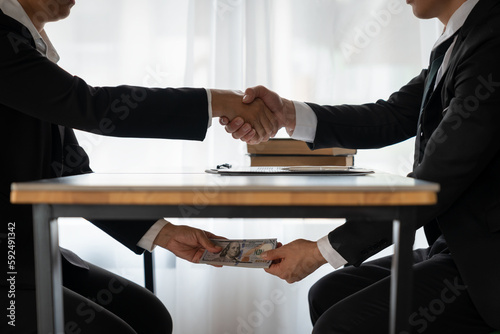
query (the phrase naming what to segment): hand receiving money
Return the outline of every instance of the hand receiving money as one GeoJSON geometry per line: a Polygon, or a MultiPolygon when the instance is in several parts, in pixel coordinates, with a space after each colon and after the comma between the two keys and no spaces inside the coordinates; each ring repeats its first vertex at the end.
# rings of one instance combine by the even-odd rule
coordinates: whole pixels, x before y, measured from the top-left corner
{"type": "Polygon", "coordinates": [[[204,263],[212,265],[233,266],[256,268],[268,268],[271,264],[272,261],[264,260],[259,256],[264,252],[270,250],[275,249],[277,244],[277,239],[245,239],[237,240],[215,239],[211,239],[212,242],[224,249],[218,253],[213,253],[206,250],[201,258],[200,263],[204,263]]]}

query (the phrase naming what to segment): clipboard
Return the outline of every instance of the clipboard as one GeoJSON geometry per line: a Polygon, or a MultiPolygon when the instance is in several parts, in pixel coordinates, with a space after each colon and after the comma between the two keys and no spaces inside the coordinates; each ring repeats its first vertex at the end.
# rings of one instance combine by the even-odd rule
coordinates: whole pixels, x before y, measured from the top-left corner
{"type": "Polygon", "coordinates": [[[235,176],[270,175],[327,175],[350,176],[361,176],[374,173],[374,170],[350,166],[282,166],[242,167],[232,168],[232,166],[228,164],[222,164],[224,165],[219,165],[214,169],[209,169],[205,170],[206,173],[235,176]]]}

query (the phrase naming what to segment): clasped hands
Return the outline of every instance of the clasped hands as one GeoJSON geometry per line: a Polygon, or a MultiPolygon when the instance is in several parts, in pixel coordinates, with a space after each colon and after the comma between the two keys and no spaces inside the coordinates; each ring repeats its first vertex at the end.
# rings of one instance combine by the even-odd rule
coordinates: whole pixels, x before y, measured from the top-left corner
{"type": "MultiPolygon", "coordinates": [[[[278,130],[285,127],[288,134],[292,135],[296,125],[295,108],[292,101],[282,98],[277,94],[262,86],[249,88],[243,93],[234,91],[218,90],[211,90],[212,102],[212,117],[220,117],[220,122],[235,139],[240,139],[250,144],[256,144],[266,141],[275,136],[278,130]]],[[[262,254],[263,258],[273,262],[265,271],[291,283],[301,280],[326,263],[315,242],[300,239],[283,246],[280,242],[277,249],[268,251],[262,254]]],[[[209,232],[186,226],[177,226],[169,223],[163,227],[153,243],[169,250],[177,256],[191,262],[199,263],[205,249],[211,252],[219,252],[223,249],[208,239],[223,239],[209,232]]]]}
{"type": "Polygon", "coordinates": [[[227,132],[232,134],[233,138],[242,140],[250,144],[256,144],[266,141],[275,136],[278,130],[285,126],[289,134],[293,133],[295,126],[295,110],[293,102],[282,98],[277,94],[262,86],[249,88],[243,93],[234,91],[218,90],[211,90],[212,98],[212,111],[214,117],[220,117],[220,123],[225,126],[227,132]]]}

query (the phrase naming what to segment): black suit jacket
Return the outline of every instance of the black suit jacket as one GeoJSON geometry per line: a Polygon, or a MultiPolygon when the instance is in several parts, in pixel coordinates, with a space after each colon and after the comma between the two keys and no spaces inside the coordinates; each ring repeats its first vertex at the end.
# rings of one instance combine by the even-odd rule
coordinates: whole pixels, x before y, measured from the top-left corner
{"type": "MultiPolygon", "coordinates": [[[[471,13],[458,35],[449,67],[420,116],[420,110],[427,70],[412,80],[387,100],[360,106],[321,106],[310,104],[318,118],[318,126],[313,148],[336,146],[352,148],[377,148],[396,143],[416,135],[415,162],[411,177],[440,183],[441,188],[436,206],[419,208],[417,212],[419,227],[424,226],[427,238],[431,245],[443,233],[472,299],[480,313],[489,325],[500,329],[500,221],[500,2],[496,0],[481,0],[471,13]]],[[[358,265],[370,256],[378,252],[392,242],[390,227],[362,221],[349,221],[329,234],[329,241],[350,264],[358,265]]]]}
{"type": "MultiPolygon", "coordinates": [[[[36,49],[32,37],[27,28],[0,12],[0,136],[2,171],[0,175],[0,216],[2,229],[0,233],[3,254],[7,254],[6,241],[9,222],[15,223],[17,288],[32,288],[34,283],[33,260],[33,235],[31,206],[10,205],[10,186],[12,182],[17,182],[72,175],[91,172],[88,157],[78,144],[72,128],[110,136],[204,140],[208,122],[208,104],[206,91],[202,89],[149,89],[128,86],[112,87],[90,87],[82,79],[68,73],[41,55],[36,49]]],[[[96,225],[137,253],[142,252],[135,245],[154,222],[149,221],[131,222],[93,221],[96,225]]],[[[5,285],[7,280],[3,279],[0,284],[5,285]]]]}

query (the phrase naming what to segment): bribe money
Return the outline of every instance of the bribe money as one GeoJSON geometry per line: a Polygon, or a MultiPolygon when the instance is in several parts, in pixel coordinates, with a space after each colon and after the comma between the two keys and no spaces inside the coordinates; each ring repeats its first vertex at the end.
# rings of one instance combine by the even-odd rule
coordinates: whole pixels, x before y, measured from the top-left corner
{"type": "Polygon", "coordinates": [[[218,253],[213,253],[206,250],[201,258],[200,263],[210,264],[214,265],[233,266],[255,268],[268,268],[271,264],[272,261],[263,260],[260,256],[263,252],[270,250],[275,249],[277,244],[277,239],[243,239],[239,240],[211,239],[216,245],[224,249],[218,253]]]}

